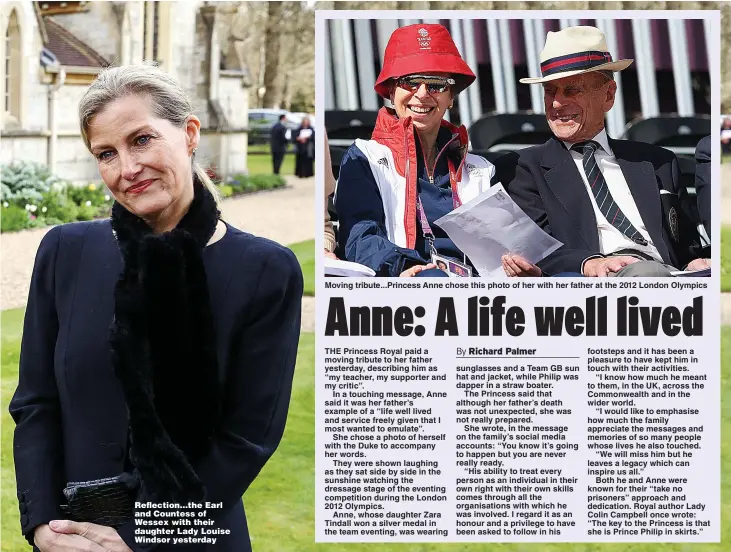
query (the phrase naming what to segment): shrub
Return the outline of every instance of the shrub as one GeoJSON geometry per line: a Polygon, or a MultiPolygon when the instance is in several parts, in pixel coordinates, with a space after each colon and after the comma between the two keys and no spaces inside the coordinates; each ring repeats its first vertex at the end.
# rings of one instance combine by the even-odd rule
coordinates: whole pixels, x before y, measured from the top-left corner
{"type": "Polygon", "coordinates": [[[219,185],[219,190],[222,196],[222,197],[226,198],[230,197],[234,194],[234,190],[233,186],[229,185],[219,185]]]}
{"type": "Polygon", "coordinates": [[[44,195],[43,199],[40,203],[40,216],[47,220],[52,219],[58,220],[62,222],[69,222],[77,220],[77,216],[79,208],[65,193],[57,192],[52,191],[44,195]]]}
{"type": "Polygon", "coordinates": [[[3,232],[10,232],[24,229],[30,227],[30,213],[25,209],[16,205],[10,205],[7,207],[3,207],[0,216],[0,230],[3,232]]]}
{"type": "Polygon", "coordinates": [[[240,189],[242,193],[250,193],[256,191],[257,189],[254,183],[247,177],[245,177],[245,179],[241,181],[240,189]]]}
{"type": "Polygon", "coordinates": [[[235,193],[241,193],[247,191],[246,187],[248,179],[248,176],[243,174],[238,174],[232,177],[231,176],[227,178],[227,185],[230,185],[233,189],[235,193]]]}
{"type": "Polygon", "coordinates": [[[105,185],[94,183],[82,186],[74,186],[50,174],[46,167],[38,164],[19,161],[0,167],[0,194],[2,203],[7,206],[2,209],[3,222],[0,231],[13,231],[81,220],[85,221],[110,215],[113,199],[105,185]]]}
{"type": "Polygon", "coordinates": [[[249,181],[254,189],[259,190],[273,189],[284,186],[287,182],[279,175],[273,175],[261,174],[259,175],[254,175],[249,177],[249,181]]]}
{"type": "Polygon", "coordinates": [[[40,202],[44,193],[55,190],[63,189],[63,182],[51,174],[45,166],[35,163],[20,161],[15,161],[7,165],[0,166],[0,200],[7,201],[20,205],[40,202]]]}
{"type": "Polygon", "coordinates": [[[97,185],[93,183],[85,186],[69,186],[66,188],[67,194],[76,205],[84,205],[88,202],[91,202],[91,205],[97,206],[105,204],[105,196],[110,195],[106,187],[102,185],[97,185]]]}
{"type": "Polygon", "coordinates": [[[81,221],[88,221],[93,219],[97,217],[98,210],[96,206],[83,204],[79,206],[77,211],[76,220],[81,221]]]}

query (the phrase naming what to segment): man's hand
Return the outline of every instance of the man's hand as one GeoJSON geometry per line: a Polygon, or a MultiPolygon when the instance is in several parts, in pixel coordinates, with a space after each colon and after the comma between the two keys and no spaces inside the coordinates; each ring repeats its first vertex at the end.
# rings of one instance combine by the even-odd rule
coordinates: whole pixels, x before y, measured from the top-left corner
{"type": "Polygon", "coordinates": [[[400,277],[413,277],[417,274],[425,270],[435,268],[437,267],[434,263],[430,263],[426,265],[416,265],[404,271],[400,275],[400,277]]]}
{"type": "Polygon", "coordinates": [[[640,259],[630,256],[611,256],[611,257],[591,259],[584,263],[583,272],[584,276],[591,277],[601,277],[609,275],[609,273],[614,273],[618,272],[625,266],[638,262],[640,259]]]}
{"type": "Polygon", "coordinates": [[[337,260],[337,256],[334,253],[327,250],[326,251],[325,249],[324,254],[325,257],[337,260]]]}
{"type": "MultiPolygon", "coordinates": [[[[79,550],[85,552],[132,552],[119,535],[116,530],[110,527],[86,522],[78,522],[67,520],[56,520],[50,522],[49,527],[54,535],[57,542],[67,538],[69,542],[78,542],[83,546],[79,548],[68,548],[68,550],[79,550]]],[[[65,548],[47,548],[48,551],[65,551],[65,548]]],[[[46,551],[39,545],[40,550],[46,551]]]]}
{"type": "Polygon", "coordinates": [[[699,258],[695,259],[688,264],[684,270],[685,271],[694,271],[703,270],[711,267],[711,259],[699,258]]]}
{"type": "Polygon", "coordinates": [[[512,277],[537,277],[542,275],[542,272],[540,268],[530,263],[520,255],[512,254],[506,254],[501,258],[503,268],[507,276],[512,277]]]}

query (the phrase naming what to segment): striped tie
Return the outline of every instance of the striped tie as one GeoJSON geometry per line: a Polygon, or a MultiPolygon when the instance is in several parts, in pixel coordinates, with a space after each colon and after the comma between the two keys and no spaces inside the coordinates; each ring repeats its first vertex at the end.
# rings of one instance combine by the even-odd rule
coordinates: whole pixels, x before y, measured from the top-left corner
{"type": "Polygon", "coordinates": [[[599,168],[594,154],[601,147],[596,141],[588,141],[575,144],[571,147],[583,155],[583,166],[587,179],[595,198],[597,206],[608,222],[628,238],[639,245],[647,245],[648,243],[614,201],[606,182],[599,168]]]}

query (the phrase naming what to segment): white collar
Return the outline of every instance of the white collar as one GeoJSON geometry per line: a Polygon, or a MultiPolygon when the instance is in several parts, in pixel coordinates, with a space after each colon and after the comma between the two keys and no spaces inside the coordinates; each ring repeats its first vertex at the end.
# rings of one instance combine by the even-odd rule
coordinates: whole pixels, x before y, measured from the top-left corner
{"type": "MultiPolygon", "coordinates": [[[[610,146],[609,147],[608,137],[605,129],[602,129],[599,133],[592,138],[592,140],[597,142],[605,152],[609,155],[613,155],[613,153],[610,146]]],[[[566,148],[570,151],[573,144],[568,142],[562,141],[566,148]]]]}

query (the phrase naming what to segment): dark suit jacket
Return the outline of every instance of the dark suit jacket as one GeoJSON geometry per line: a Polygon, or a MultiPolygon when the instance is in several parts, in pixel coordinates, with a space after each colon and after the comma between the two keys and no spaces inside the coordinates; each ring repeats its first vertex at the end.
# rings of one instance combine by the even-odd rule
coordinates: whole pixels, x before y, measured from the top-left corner
{"type": "Polygon", "coordinates": [[[710,239],[711,235],[711,203],[712,199],[711,174],[711,136],[707,136],[699,141],[695,151],[696,165],[695,184],[698,210],[707,234],[710,239]]]}
{"type": "MultiPolygon", "coordinates": [[[[121,257],[108,220],[60,225],[47,232],[38,251],[32,279],[23,332],[18,386],[9,408],[15,421],[14,454],[22,533],[31,539],[34,527],[64,517],[58,505],[64,502],[62,491],[68,481],[86,481],[118,475],[127,469],[128,419],[123,391],[112,369],[108,336],[114,308],[114,287],[122,267],[121,257]]],[[[298,262],[291,251],[272,242],[229,228],[223,238],[202,251],[210,292],[223,397],[223,419],[208,455],[193,467],[204,484],[209,502],[223,502],[223,510],[208,510],[217,527],[231,529],[231,536],[222,535],[211,549],[203,545],[182,548],[170,545],[136,546],[132,521],[117,530],[132,550],[240,551],[251,550],[241,496],[277,447],[283,432],[288,408],[300,327],[302,277],[298,262]]]]}
{"type": "Polygon", "coordinates": [[[286,128],[280,120],[271,127],[270,144],[272,153],[281,153],[286,152],[288,142],[286,136],[286,128]]]}
{"type": "MultiPolygon", "coordinates": [[[[538,264],[547,275],[562,272],[580,272],[583,260],[600,253],[599,235],[595,216],[588,193],[570,153],[558,139],[553,137],[543,144],[521,150],[514,180],[508,184],[507,191],[521,208],[546,232],[562,242],[563,246],[538,264]]],[[[609,143],[617,159],[645,225],[655,246],[665,262],[680,268],[690,261],[689,244],[684,242],[684,234],[692,229],[692,224],[684,218],[678,206],[679,194],[686,193],[679,185],[679,174],[677,160],[671,151],[643,143],[609,139],[609,143]]]]}

